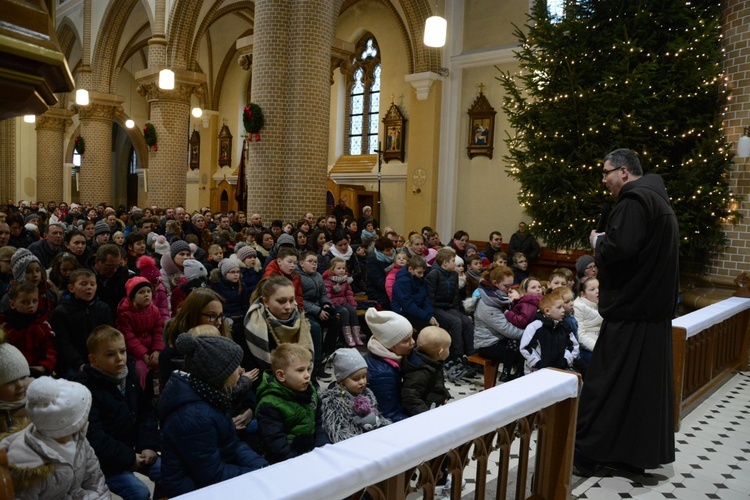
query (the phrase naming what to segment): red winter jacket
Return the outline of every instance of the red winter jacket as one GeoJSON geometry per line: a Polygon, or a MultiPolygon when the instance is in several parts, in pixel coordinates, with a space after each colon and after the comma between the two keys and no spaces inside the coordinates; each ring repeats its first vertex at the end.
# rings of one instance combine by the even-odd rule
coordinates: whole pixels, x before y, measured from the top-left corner
{"type": "Polygon", "coordinates": [[[125,297],[119,302],[117,313],[116,326],[124,335],[128,354],[141,361],[144,355],[163,350],[165,346],[162,337],[164,321],[159,309],[152,303],[144,309],[139,310],[134,308],[129,298],[125,297]]]}
{"type": "Polygon", "coordinates": [[[304,311],[304,304],[302,284],[300,276],[295,271],[290,275],[282,274],[276,260],[274,259],[266,267],[263,277],[264,279],[272,276],[279,275],[283,276],[292,281],[295,289],[295,299],[300,311],[304,311]]]}
{"type": "Polygon", "coordinates": [[[26,320],[27,315],[22,315],[12,310],[5,314],[0,314],[0,325],[6,332],[6,340],[23,354],[30,366],[42,366],[49,375],[54,371],[57,360],[57,353],[51,340],[54,335],[48,322],[46,314],[37,313],[35,317],[29,324],[26,320]],[[14,316],[27,323],[27,326],[17,328],[12,326],[9,321],[13,322],[14,316]]]}

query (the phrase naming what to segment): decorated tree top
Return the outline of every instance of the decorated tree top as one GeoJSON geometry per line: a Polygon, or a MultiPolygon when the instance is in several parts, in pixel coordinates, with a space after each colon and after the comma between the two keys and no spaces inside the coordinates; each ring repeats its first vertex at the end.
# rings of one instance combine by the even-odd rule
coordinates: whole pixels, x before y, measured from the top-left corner
{"type": "Polygon", "coordinates": [[[569,3],[564,18],[553,17],[547,12],[545,0],[536,0],[524,29],[515,29],[521,47],[516,53],[521,69],[518,74],[502,73],[499,79],[506,92],[503,108],[515,132],[507,138],[509,175],[520,182],[519,202],[533,219],[530,228],[553,248],[588,246],[588,233],[597,226],[602,204],[608,198],[601,181],[601,158],[612,150],[626,146],[637,153],[646,173],[659,173],[664,179],[680,225],[681,258],[700,267],[706,264],[712,252],[726,241],[720,224],[739,215],[728,208],[734,199],[726,181],[732,158],[721,127],[722,114],[728,95],[721,65],[722,52],[720,34],[721,7],[713,0],[686,2],[613,2],[609,0],[583,0],[569,3]]]}

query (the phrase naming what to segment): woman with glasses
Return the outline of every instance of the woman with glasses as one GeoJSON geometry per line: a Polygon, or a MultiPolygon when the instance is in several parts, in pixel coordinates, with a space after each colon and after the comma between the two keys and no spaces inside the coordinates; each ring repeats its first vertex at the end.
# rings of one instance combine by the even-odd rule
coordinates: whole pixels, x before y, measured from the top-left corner
{"type": "Polygon", "coordinates": [[[210,288],[197,288],[191,292],[182,303],[175,316],[165,325],[163,337],[165,347],[159,358],[159,372],[160,386],[163,388],[174,370],[179,370],[183,368],[184,360],[177,352],[175,348],[175,341],[178,336],[199,325],[210,325],[215,326],[223,337],[231,338],[231,326],[229,321],[224,319],[224,299],[210,288]]]}
{"type": "Polygon", "coordinates": [[[474,346],[480,356],[504,364],[500,381],[504,382],[522,376],[524,359],[519,351],[519,343],[524,331],[510,323],[506,318],[505,314],[512,306],[513,293],[518,298],[518,292],[511,289],[514,279],[514,272],[508,267],[493,263],[483,274],[477,289],[480,297],[467,300],[464,304],[467,310],[474,309],[474,346]]]}

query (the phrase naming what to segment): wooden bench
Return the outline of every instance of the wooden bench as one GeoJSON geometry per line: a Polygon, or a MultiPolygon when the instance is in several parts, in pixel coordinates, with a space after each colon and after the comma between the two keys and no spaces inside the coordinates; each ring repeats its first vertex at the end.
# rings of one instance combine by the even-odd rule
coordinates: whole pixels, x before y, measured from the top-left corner
{"type": "Polygon", "coordinates": [[[484,366],[484,389],[489,389],[495,386],[497,378],[499,364],[496,362],[478,355],[471,355],[467,358],[469,362],[484,366]]]}

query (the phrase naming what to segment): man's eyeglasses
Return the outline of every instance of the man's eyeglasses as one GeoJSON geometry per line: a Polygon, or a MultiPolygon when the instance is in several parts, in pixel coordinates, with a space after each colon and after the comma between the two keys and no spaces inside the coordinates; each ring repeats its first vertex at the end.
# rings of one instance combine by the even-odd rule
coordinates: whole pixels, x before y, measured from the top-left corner
{"type": "Polygon", "coordinates": [[[602,170],[602,179],[606,179],[609,174],[623,167],[614,167],[616,168],[606,169],[602,170]]]}
{"type": "Polygon", "coordinates": [[[201,313],[201,317],[202,316],[206,318],[211,322],[223,321],[224,317],[223,313],[218,315],[214,314],[201,313]]]}

